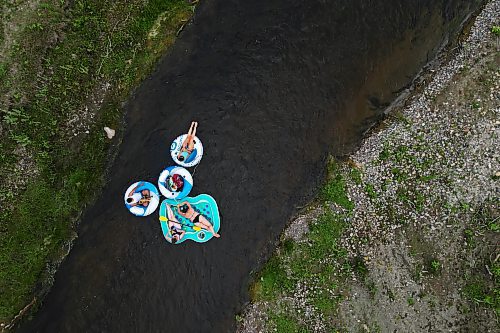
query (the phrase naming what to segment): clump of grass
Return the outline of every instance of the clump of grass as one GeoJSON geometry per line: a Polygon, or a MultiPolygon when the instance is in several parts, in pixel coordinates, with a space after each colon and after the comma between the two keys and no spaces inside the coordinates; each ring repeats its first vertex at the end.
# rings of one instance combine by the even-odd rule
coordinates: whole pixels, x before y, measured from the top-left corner
{"type": "Polygon", "coordinates": [[[442,267],[442,266],[439,260],[435,259],[432,259],[429,264],[428,270],[434,275],[436,275],[440,274],[442,267]]]}
{"type": "Polygon", "coordinates": [[[378,195],[373,184],[366,184],[365,187],[365,191],[369,198],[373,200],[377,199],[378,195]]]}
{"type": "Polygon", "coordinates": [[[373,281],[368,281],[366,284],[366,286],[369,292],[371,298],[373,299],[377,293],[378,289],[376,285],[373,281]]]}
{"type": "Polygon", "coordinates": [[[274,332],[279,333],[309,333],[310,331],[299,323],[296,318],[289,315],[283,314],[277,314],[271,313],[269,317],[270,322],[269,326],[274,327],[274,332]]]}
{"type": "MultiPolygon", "coordinates": [[[[347,260],[347,251],[338,243],[347,225],[345,214],[337,214],[327,210],[316,222],[311,224],[307,241],[297,243],[290,241],[285,241],[281,244],[280,249],[266,264],[258,276],[252,288],[253,300],[265,300],[274,303],[275,308],[279,307],[277,300],[286,295],[293,295],[299,283],[306,283],[310,288],[309,302],[324,316],[334,318],[338,305],[342,298],[338,290],[349,273],[353,271],[353,266],[347,260]]],[[[287,313],[291,313],[299,319],[301,315],[294,309],[287,309],[287,313]]]]}
{"type": "Polygon", "coordinates": [[[473,247],[475,243],[474,235],[474,231],[472,229],[468,228],[467,227],[464,231],[464,235],[466,243],[469,248],[473,247]]]}
{"type": "Polygon", "coordinates": [[[274,299],[279,295],[285,292],[292,290],[294,283],[287,275],[282,259],[278,256],[273,256],[266,264],[260,274],[260,278],[254,287],[253,294],[255,298],[263,300],[270,300],[274,299]]]}
{"type": "Polygon", "coordinates": [[[500,36],[500,26],[493,26],[491,29],[491,31],[494,35],[499,36],[500,36]]]}
{"type": "Polygon", "coordinates": [[[484,279],[480,276],[476,275],[468,279],[467,283],[463,289],[464,295],[471,301],[476,304],[492,308],[498,316],[500,313],[500,287],[498,287],[500,280],[498,276],[494,277],[495,281],[495,286],[493,287],[489,286],[484,279]]]}
{"type": "Polygon", "coordinates": [[[481,107],[481,103],[480,105],[479,101],[474,101],[471,103],[471,107],[474,109],[479,109],[481,107]]]}
{"type": "Polygon", "coordinates": [[[350,176],[352,180],[353,180],[355,184],[360,185],[362,182],[362,173],[358,168],[354,167],[352,167],[350,171],[350,176]]]}
{"type": "Polygon", "coordinates": [[[383,148],[379,154],[379,160],[381,161],[385,161],[389,159],[391,155],[391,153],[389,147],[388,148],[387,144],[384,144],[383,148]]]}
{"type": "Polygon", "coordinates": [[[346,188],[346,183],[344,178],[336,162],[330,162],[328,168],[328,179],[326,183],[323,187],[320,193],[321,198],[325,201],[335,203],[339,205],[348,210],[352,210],[354,208],[354,204],[350,200],[347,195],[346,188]]]}

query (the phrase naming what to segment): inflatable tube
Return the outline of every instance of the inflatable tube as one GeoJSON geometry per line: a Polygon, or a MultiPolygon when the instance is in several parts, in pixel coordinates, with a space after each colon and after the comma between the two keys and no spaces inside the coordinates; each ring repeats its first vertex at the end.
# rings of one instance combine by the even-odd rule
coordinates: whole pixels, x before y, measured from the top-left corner
{"type": "Polygon", "coordinates": [[[172,158],[176,164],[180,165],[184,167],[192,167],[196,165],[201,161],[203,154],[203,145],[199,138],[195,136],[194,143],[194,147],[193,151],[189,154],[185,160],[181,161],[178,158],[182,145],[182,144],[187,136],[187,134],[183,134],[178,137],[172,142],[170,150],[172,158]]]}
{"type": "Polygon", "coordinates": [[[141,181],[133,184],[128,188],[124,195],[124,202],[126,207],[133,215],[140,216],[147,216],[154,212],[158,206],[160,201],[160,196],[158,190],[152,183],[141,181]]]}
{"type": "Polygon", "coordinates": [[[213,227],[214,231],[218,233],[220,229],[220,216],[217,204],[213,197],[207,194],[202,194],[195,197],[186,198],[181,202],[169,199],[165,199],[160,206],[160,222],[163,234],[166,240],[171,243],[174,231],[181,238],[174,244],[179,244],[187,240],[191,240],[200,243],[206,242],[215,236],[206,227],[202,228],[196,225],[188,219],[184,217],[179,213],[178,208],[183,202],[188,202],[196,212],[204,216],[213,227]]]}
{"type": "Polygon", "coordinates": [[[176,166],[171,166],[164,169],[160,175],[158,181],[158,186],[162,195],[169,199],[179,200],[187,196],[190,192],[193,186],[193,179],[189,171],[182,167],[176,166]],[[176,183],[175,181],[180,177],[183,184],[181,188],[175,188],[176,183]]]}

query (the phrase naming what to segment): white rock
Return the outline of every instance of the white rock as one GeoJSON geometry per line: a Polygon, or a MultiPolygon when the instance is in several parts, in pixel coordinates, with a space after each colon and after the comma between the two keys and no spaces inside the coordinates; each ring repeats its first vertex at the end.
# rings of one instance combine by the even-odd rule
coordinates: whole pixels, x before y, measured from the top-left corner
{"type": "Polygon", "coordinates": [[[115,130],[108,127],[104,127],[104,131],[106,132],[108,139],[112,139],[113,138],[115,134],[115,130]]]}

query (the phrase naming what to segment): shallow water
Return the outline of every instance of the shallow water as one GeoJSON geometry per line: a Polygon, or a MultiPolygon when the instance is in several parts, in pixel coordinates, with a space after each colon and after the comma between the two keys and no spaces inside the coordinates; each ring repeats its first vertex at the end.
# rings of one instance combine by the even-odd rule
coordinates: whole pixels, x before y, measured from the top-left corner
{"type": "Polygon", "coordinates": [[[355,0],[305,1],[301,0],[251,1],[206,0],[199,6],[193,23],[185,29],[172,51],[163,59],[152,77],[142,84],[127,106],[127,127],[119,153],[111,172],[112,176],[98,202],[86,212],[79,228],[79,239],[57,274],[55,283],[39,313],[31,321],[22,323],[19,332],[224,332],[234,330],[235,317],[248,297],[247,289],[251,274],[268,254],[288,219],[313,196],[323,177],[326,155],[343,155],[355,147],[364,132],[450,36],[455,35],[463,21],[483,1],[459,0],[355,0]],[[188,128],[191,119],[200,122],[198,134],[204,143],[205,155],[195,174],[193,195],[207,192],[218,200],[222,218],[221,238],[201,245],[189,241],[173,247],[163,239],[156,213],[147,218],[134,218],[123,206],[123,192],[136,179],[155,182],[162,169],[172,163],[169,152],[170,141],[188,128]]]}

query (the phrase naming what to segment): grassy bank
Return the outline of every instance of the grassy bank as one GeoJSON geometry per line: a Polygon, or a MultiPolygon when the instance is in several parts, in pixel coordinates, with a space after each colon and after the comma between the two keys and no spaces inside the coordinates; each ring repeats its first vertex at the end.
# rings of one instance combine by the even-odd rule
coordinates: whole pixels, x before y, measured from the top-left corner
{"type": "Polygon", "coordinates": [[[111,142],[104,134],[103,125],[120,129],[123,112],[121,105],[133,89],[150,73],[158,59],[173,42],[179,30],[191,17],[194,7],[183,0],[117,1],[53,1],[7,1],[3,6],[3,13],[0,64],[0,188],[0,295],[0,322],[7,323],[27,304],[47,288],[46,279],[52,263],[62,257],[76,221],[82,209],[99,192],[111,142]]]}

